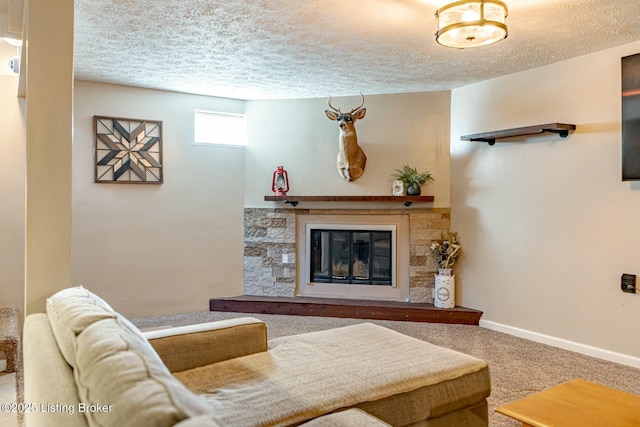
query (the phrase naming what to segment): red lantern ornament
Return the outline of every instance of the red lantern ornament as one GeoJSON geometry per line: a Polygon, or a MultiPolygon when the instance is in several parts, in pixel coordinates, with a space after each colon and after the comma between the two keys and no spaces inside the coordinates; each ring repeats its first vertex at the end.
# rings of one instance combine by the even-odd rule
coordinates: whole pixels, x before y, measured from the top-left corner
{"type": "Polygon", "coordinates": [[[276,170],[274,171],[272,179],[272,190],[276,196],[286,196],[289,189],[288,174],[286,170],[282,166],[278,166],[276,170]]]}

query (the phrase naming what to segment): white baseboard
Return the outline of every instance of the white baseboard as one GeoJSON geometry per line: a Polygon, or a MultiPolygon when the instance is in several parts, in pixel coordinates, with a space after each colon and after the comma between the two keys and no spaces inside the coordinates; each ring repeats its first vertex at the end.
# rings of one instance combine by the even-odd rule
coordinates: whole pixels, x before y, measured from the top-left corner
{"type": "Polygon", "coordinates": [[[478,326],[482,327],[544,344],[601,359],[629,366],[636,368],[640,368],[640,358],[599,348],[567,340],[538,333],[515,327],[481,319],[478,326]]]}

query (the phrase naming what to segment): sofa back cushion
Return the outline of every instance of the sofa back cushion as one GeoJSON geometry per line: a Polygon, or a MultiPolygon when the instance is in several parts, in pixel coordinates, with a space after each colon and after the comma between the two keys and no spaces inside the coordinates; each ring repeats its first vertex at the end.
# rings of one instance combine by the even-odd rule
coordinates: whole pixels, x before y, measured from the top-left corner
{"type": "Polygon", "coordinates": [[[76,336],[82,332],[86,327],[96,321],[108,318],[115,318],[117,315],[107,302],[80,286],[61,290],[47,299],[46,310],[50,324],[60,351],[68,364],[73,368],[75,364],[75,344],[76,336]]]}
{"type": "Polygon", "coordinates": [[[142,426],[155,427],[172,426],[182,420],[207,413],[208,408],[201,398],[188,390],[170,373],[150,344],[135,326],[96,295],[83,288],[71,288],[59,292],[49,299],[48,314],[56,340],[67,362],[71,365],[81,404],[90,427],[142,426]]]}
{"type": "Polygon", "coordinates": [[[124,318],[120,316],[115,318],[99,320],[88,326],[77,338],[75,378],[81,401],[89,405],[95,405],[96,410],[86,413],[90,426],[171,426],[185,419],[207,413],[209,409],[200,398],[188,390],[169,372],[150,345],[134,326],[124,318]]]}

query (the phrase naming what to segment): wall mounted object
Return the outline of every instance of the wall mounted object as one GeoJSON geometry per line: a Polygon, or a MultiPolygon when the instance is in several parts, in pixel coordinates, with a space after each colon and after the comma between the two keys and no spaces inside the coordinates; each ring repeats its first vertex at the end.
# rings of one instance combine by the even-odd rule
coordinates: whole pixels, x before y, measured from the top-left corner
{"type": "Polygon", "coordinates": [[[162,137],[162,121],[128,119],[99,116],[94,116],[95,146],[94,152],[95,162],[95,183],[104,183],[162,184],[163,180],[162,137]]]}
{"type": "Polygon", "coordinates": [[[20,57],[16,56],[11,59],[10,59],[8,64],[11,71],[16,74],[19,74],[20,70],[20,57]]]}
{"type": "Polygon", "coordinates": [[[22,46],[22,40],[16,38],[10,37],[3,37],[4,41],[11,45],[11,46],[18,47],[18,48],[22,46]]]}
{"type": "Polygon", "coordinates": [[[640,53],[622,58],[622,151],[622,181],[640,180],[640,53]]]}
{"type": "Polygon", "coordinates": [[[447,5],[437,10],[436,15],[438,29],[435,35],[437,43],[446,47],[465,48],[484,46],[503,40],[507,37],[508,31],[505,22],[508,12],[506,4],[497,0],[461,0],[447,5]]]}
{"type": "Polygon", "coordinates": [[[364,172],[366,164],[366,156],[362,148],[358,145],[357,134],[354,125],[356,121],[364,118],[366,112],[366,108],[362,108],[364,104],[364,96],[361,92],[361,97],[362,101],[360,105],[346,113],[341,112],[339,108],[335,108],[331,103],[331,96],[328,100],[328,105],[332,110],[325,110],[326,116],[333,121],[337,121],[339,128],[339,149],[336,163],[338,172],[343,179],[348,182],[354,181],[360,177],[364,172]]]}
{"type": "Polygon", "coordinates": [[[496,131],[474,134],[461,136],[461,140],[466,141],[475,141],[486,142],[490,145],[494,145],[497,139],[502,139],[514,138],[521,136],[528,136],[537,135],[545,133],[556,133],[562,138],[566,138],[570,132],[576,130],[575,124],[555,123],[508,129],[496,131]]]}
{"type": "Polygon", "coordinates": [[[264,201],[271,201],[282,202],[286,204],[290,204],[295,207],[298,203],[303,201],[306,202],[403,202],[404,206],[410,207],[413,202],[434,202],[434,196],[294,196],[288,195],[290,196],[264,196],[264,201]]]}

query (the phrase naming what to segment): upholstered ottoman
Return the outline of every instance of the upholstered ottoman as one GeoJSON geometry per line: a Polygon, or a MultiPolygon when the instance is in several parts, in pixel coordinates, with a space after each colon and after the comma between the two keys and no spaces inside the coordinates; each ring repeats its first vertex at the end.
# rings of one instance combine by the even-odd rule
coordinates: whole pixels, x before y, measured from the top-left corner
{"type": "Polygon", "coordinates": [[[427,343],[374,324],[364,323],[346,327],[279,338],[269,342],[270,350],[173,374],[192,391],[203,396],[220,423],[225,425],[260,426],[294,425],[323,415],[349,408],[357,408],[393,426],[432,425],[488,426],[486,398],[490,392],[489,373],[487,363],[471,356],[427,343]]]}

